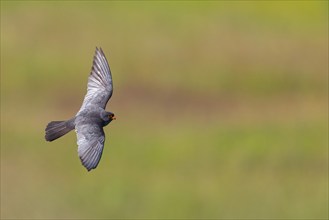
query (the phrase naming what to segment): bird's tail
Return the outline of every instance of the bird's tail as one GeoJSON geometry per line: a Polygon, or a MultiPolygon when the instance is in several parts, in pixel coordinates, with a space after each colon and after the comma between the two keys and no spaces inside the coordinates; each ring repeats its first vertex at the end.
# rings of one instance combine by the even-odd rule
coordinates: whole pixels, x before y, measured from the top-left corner
{"type": "Polygon", "coordinates": [[[49,123],[48,124],[45,130],[46,131],[45,138],[48,141],[52,141],[57,139],[74,129],[74,126],[75,128],[72,118],[71,120],[65,121],[52,121],[49,123]]]}

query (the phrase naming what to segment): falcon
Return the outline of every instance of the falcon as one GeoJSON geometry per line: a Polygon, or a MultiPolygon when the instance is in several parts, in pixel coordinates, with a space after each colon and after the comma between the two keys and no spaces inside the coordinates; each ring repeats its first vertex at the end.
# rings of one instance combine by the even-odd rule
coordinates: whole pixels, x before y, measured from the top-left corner
{"type": "Polygon", "coordinates": [[[116,119],[114,113],[106,111],[105,108],[107,103],[112,96],[113,90],[112,76],[108,62],[101,48],[99,49],[96,47],[95,55],[94,55],[92,67],[88,80],[87,89],[87,93],[85,96],[81,107],[77,114],[71,119],[64,121],[52,121],[46,126],[45,133],[45,137],[46,141],[53,141],[61,137],[74,129],[75,129],[77,136],[78,154],[80,158],[82,165],[89,171],[96,168],[101,158],[104,146],[105,138],[105,134],[103,128],[111,122],[111,121],[116,119]]]}

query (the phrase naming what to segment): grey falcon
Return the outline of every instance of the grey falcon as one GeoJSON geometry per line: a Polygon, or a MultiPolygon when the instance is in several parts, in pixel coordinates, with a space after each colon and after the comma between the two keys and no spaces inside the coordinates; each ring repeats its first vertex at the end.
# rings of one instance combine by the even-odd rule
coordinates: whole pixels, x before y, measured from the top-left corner
{"type": "Polygon", "coordinates": [[[108,62],[101,48],[99,50],[96,46],[96,51],[93,60],[92,69],[88,79],[87,89],[87,93],[84,98],[82,106],[74,118],[64,121],[51,121],[47,126],[45,130],[45,139],[48,141],[52,141],[57,139],[74,129],[75,129],[77,135],[78,153],[83,166],[89,171],[96,168],[101,158],[104,146],[105,138],[103,127],[109,124],[111,121],[116,119],[114,113],[105,111],[106,104],[111,97],[113,92],[112,76],[108,62]]]}

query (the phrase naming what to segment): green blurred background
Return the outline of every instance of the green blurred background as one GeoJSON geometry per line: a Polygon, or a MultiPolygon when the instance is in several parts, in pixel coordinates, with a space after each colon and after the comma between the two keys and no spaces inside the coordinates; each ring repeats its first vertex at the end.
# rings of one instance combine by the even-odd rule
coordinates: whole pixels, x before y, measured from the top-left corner
{"type": "Polygon", "coordinates": [[[311,218],[328,218],[328,1],[260,2],[256,1],[180,2],[141,2],[71,1],[67,2],[43,1],[1,1],[1,218],[67,218],[311,218]],[[114,80],[114,94],[107,108],[115,113],[118,119],[105,128],[107,138],[102,159],[97,169],[89,173],[82,167],[77,155],[76,136],[74,131],[52,143],[44,141],[44,128],[49,121],[67,119],[74,115],[80,107],[86,91],[86,85],[96,45],[102,47],[110,63],[114,80]]]}

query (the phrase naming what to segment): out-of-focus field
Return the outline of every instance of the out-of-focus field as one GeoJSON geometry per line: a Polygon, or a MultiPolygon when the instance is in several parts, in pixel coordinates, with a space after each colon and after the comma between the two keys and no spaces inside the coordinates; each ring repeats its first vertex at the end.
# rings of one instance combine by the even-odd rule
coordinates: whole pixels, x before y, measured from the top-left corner
{"type": "Polygon", "coordinates": [[[244,1],[192,2],[106,2],[72,1],[68,2],[42,1],[1,1],[1,218],[6,219],[132,218],[328,218],[328,5],[327,1],[251,2],[244,1]],[[115,113],[118,119],[105,128],[106,142],[102,159],[97,169],[88,173],[81,165],[77,154],[76,137],[74,131],[50,144],[44,140],[44,128],[49,121],[67,119],[77,113],[86,91],[86,84],[96,46],[102,46],[110,63],[114,80],[114,94],[107,108],[115,113]]]}

